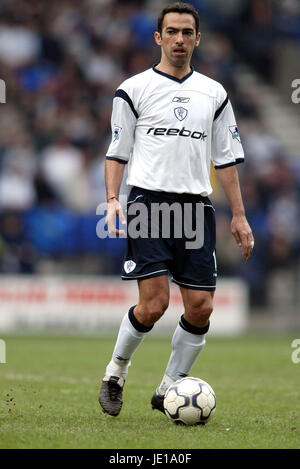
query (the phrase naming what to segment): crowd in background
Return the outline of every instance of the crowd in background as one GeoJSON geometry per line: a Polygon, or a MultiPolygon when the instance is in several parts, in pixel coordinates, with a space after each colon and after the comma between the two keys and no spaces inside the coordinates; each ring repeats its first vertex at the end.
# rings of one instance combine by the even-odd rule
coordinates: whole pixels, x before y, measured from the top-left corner
{"type": "MultiPolygon", "coordinates": [[[[30,0],[0,0],[0,78],[6,82],[6,104],[0,104],[0,273],[40,273],[46,267],[53,273],[70,264],[72,273],[119,274],[124,240],[99,239],[96,235],[97,214],[96,207],[105,200],[104,171],[105,154],[111,139],[110,121],[112,98],[118,85],[126,78],[150,67],[159,60],[160,52],[153,42],[157,13],[149,1],[75,0],[30,0]]],[[[190,2],[199,10],[203,35],[200,46],[194,55],[193,64],[196,70],[222,83],[229,95],[234,107],[246,156],[246,163],[238,166],[247,215],[255,236],[255,249],[248,263],[243,262],[230,232],[230,212],[215,178],[213,199],[217,213],[217,251],[220,276],[241,276],[249,283],[252,305],[265,305],[268,301],[268,286],[273,274],[279,271],[293,272],[299,263],[300,243],[299,225],[300,177],[299,155],[288,155],[275,138],[269,134],[259,116],[255,94],[239,88],[237,80],[237,67],[243,59],[267,80],[271,80],[274,37],[284,36],[300,42],[300,9],[298,1],[244,0],[198,0],[190,2]]]]}

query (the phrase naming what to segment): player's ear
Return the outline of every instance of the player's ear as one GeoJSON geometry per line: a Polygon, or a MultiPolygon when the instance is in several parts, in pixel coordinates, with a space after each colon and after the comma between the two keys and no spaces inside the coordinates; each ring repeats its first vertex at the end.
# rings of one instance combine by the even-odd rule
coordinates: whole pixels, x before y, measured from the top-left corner
{"type": "Polygon", "coordinates": [[[156,44],[160,46],[161,44],[161,35],[160,33],[156,31],[154,34],[154,36],[156,44]]]}
{"type": "Polygon", "coordinates": [[[201,33],[199,32],[196,37],[196,41],[195,45],[198,46],[200,42],[201,37],[201,33]]]}

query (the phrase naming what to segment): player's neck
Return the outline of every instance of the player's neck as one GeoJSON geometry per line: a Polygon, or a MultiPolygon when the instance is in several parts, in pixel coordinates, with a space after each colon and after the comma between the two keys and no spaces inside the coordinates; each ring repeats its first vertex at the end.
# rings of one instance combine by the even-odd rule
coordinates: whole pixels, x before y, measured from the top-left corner
{"type": "Polygon", "coordinates": [[[173,76],[176,78],[181,79],[183,78],[190,73],[191,69],[190,63],[188,63],[181,67],[177,67],[169,63],[162,60],[155,66],[155,69],[168,75],[173,76]]]}

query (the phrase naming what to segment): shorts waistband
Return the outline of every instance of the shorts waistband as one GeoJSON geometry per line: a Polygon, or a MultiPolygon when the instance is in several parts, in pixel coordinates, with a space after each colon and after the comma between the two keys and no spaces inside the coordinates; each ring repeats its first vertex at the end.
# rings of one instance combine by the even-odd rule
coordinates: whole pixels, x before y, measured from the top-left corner
{"type": "Polygon", "coordinates": [[[208,197],[204,197],[199,194],[178,193],[174,193],[162,191],[155,191],[135,186],[131,189],[140,193],[140,194],[144,194],[150,196],[154,199],[159,201],[163,201],[167,200],[175,202],[200,202],[207,203],[212,206],[212,203],[208,197]]]}

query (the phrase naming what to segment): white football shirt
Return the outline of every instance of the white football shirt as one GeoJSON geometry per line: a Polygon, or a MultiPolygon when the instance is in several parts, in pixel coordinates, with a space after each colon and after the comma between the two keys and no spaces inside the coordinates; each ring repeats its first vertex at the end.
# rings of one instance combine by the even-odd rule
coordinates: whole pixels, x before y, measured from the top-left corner
{"type": "Polygon", "coordinates": [[[111,122],[112,128],[112,141],[105,157],[128,165],[127,184],[151,190],[180,193],[200,194],[205,197],[211,194],[210,173],[211,160],[216,169],[233,165],[244,160],[244,154],[231,104],[222,85],[215,81],[193,70],[181,80],[157,70],[154,67],[125,80],[116,91],[114,99],[111,122]]]}

